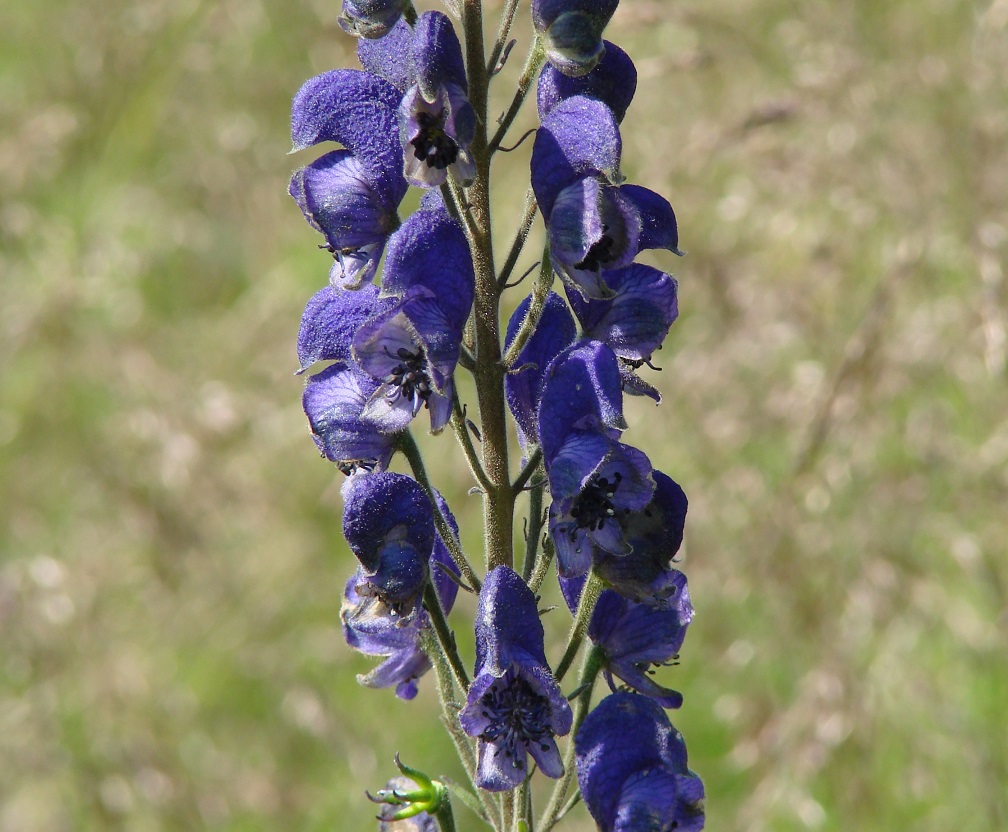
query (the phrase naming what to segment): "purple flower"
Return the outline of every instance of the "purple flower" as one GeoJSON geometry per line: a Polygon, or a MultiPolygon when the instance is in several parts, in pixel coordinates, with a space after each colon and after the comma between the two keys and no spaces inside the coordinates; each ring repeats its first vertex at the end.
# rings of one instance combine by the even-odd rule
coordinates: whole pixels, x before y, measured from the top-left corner
{"type": "Polygon", "coordinates": [[[370,285],[357,290],[344,290],[327,286],[314,295],[308,303],[302,316],[297,343],[297,349],[301,373],[318,361],[337,361],[345,363],[351,361],[351,346],[354,335],[362,324],[392,306],[392,301],[379,297],[377,286],[370,285]]]}
{"type": "Polygon", "coordinates": [[[544,632],[533,593],[517,574],[507,566],[499,566],[488,574],[480,592],[476,622],[476,668],[466,707],[459,713],[460,724],[466,733],[479,739],[477,783],[481,788],[493,791],[509,790],[520,784],[527,776],[527,754],[531,754],[538,766],[547,776],[557,778],[563,774],[563,765],[554,737],[568,734],[572,723],[572,713],[546,661],[544,650],[544,632]]]}
{"type": "Polygon", "coordinates": [[[349,482],[344,496],[343,533],[348,544],[363,569],[355,588],[357,595],[377,597],[398,615],[408,618],[416,609],[428,577],[428,562],[436,539],[431,501],[416,481],[404,475],[386,472],[354,476],[349,482]]]}
{"type": "Polygon", "coordinates": [[[405,155],[404,175],[410,184],[425,188],[436,187],[445,183],[449,168],[458,181],[466,184],[475,174],[475,163],[468,150],[474,136],[476,120],[475,113],[468,99],[468,86],[460,43],[449,18],[442,13],[431,11],[421,14],[414,29],[413,54],[416,70],[416,81],[405,94],[399,108],[399,124],[400,138],[405,155]]]}
{"type": "Polygon", "coordinates": [[[619,556],[599,552],[595,564],[596,571],[614,590],[624,597],[656,608],[671,609],[681,604],[681,574],[671,566],[683,540],[685,521],[688,505],[686,495],[678,484],[662,472],[655,470],[652,474],[655,485],[654,496],[644,509],[626,517],[623,526],[624,538],[631,550],[628,554],[619,556]]]}
{"type": "Polygon", "coordinates": [[[621,139],[614,113],[602,101],[578,95],[559,102],[545,118],[535,140],[531,162],[532,185],[547,226],[551,257],[558,274],[570,287],[589,298],[607,298],[613,295],[602,272],[625,268],[643,249],[662,248],[677,251],[678,235],[674,212],[665,198],[643,187],[619,184],[624,180],[620,171],[621,139]]]}
{"type": "Polygon", "coordinates": [[[400,19],[385,35],[378,39],[362,39],[358,41],[357,48],[358,59],[365,70],[390,82],[403,94],[416,81],[416,68],[413,50],[414,33],[412,28],[404,19],[400,19]]]}
{"type": "Polygon", "coordinates": [[[623,413],[623,398],[618,361],[611,348],[597,341],[577,341],[559,354],[548,367],[542,385],[537,423],[537,435],[547,461],[555,457],[573,429],[602,432],[615,439],[627,426],[623,413]]]}
{"type": "Polygon", "coordinates": [[[401,18],[404,9],[408,0],[343,0],[342,13],[338,20],[341,27],[349,34],[370,39],[383,38],[401,18]]]}
{"type": "Polygon", "coordinates": [[[573,77],[563,73],[550,64],[545,65],[539,77],[537,89],[537,102],[540,120],[544,120],[551,110],[563,100],[579,95],[599,99],[611,108],[618,122],[622,121],[635,93],[637,81],[637,72],[631,59],[621,48],[604,40],[605,53],[597,66],[585,75],[573,77]]]}
{"type": "Polygon", "coordinates": [[[473,301],[475,278],[469,248],[460,226],[443,211],[434,209],[415,212],[390,239],[382,280],[382,294],[394,296],[394,303],[356,330],[352,349],[355,360],[366,372],[380,381],[363,414],[390,432],[403,429],[424,406],[430,410],[432,432],[441,431],[450,418],[454,388],[453,372],[459,357],[462,334],[473,301]]]}
{"type": "MultiPolygon", "coordinates": [[[[378,596],[357,594],[357,587],[366,577],[362,566],[347,583],[341,613],[342,630],[347,643],[353,648],[367,655],[384,657],[384,661],[368,673],[358,676],[358,681],[365,686],[379,688],[396,686],[396,695],[403,699],[413,699],[418,692],[417,681],[432,666],[420,647],[420,635],[431,626],[427,611],[418,608],[416,614],[405,618],[378,596]]],[[[446,614],[452,609],[457,593],[457,585],[444,571],[448,570],[457,576],[459,572],[451,558],[443,541],[438,534],[429,561],[431,578],[446,614]]],[[[440,495],[436,496],[451,525],[457,529],[454,519],[440,495]]]]}
{"type": "Polygon", "coordinates": [[[582,797],[601,832],[666,832],[672,828],[680,832],[698,832],[704,827],[704,790],[701,780],[688,769],[686,747],[682,736],[671,724],[663,709],[654,700],[629,693],[616,693],[607,697],[587,716],[575,739],[577,775],[582,797]]]}
{"type": "MultiPolygon", "coordinates": [[[[506,376],[504,381],[507,403],[517,423],[520,441],[524,447],[529,436],[536,442],[536,415],[540,401],[543,381],[548,367],[558,354],[572,343],[576,335],[576,328],[573,317],[561,298],[551,291],[547,297],[538,325],[516,358],[513,371],[506,376]]],[[[530,294],[519,305],[509,320],[506,336],[506,346],[510,347],[527,315],[532,299],[530,294]]]]}
{"type": "Polygon", "coordinates": [[[373,277],[387,237],[399,224],[397,209],[408,188],[403,175],[403,154],[398,140],[396,112],[402,95],[394,85],[369,73],[355,70],[334,70],[308,80],[297,94],[292,105],[292,130],[293,152],[326,141],[336,141],[346,149],[331,152],[294,173],[288,189],[309,223],[326,237],[326,246],[335,260],[330,276],[333,285],[356,286],[373,277]]]}
{"type": "Polygon", "coordinates": [[[532,0],[533,24],[538,35],[544,38],[548,61],[565,75],[580,76],[592,70],[601,58],[605,49],[601,35],[618,6],[618,0],[532,0]]]}
{"type": "Polygon", "coordinates": [[[561,576],[569,577],[586,573],[593,563],[606,555],[619,559],[632,553],[632,545],[627,541],[625,531],[629,519],[648,504],[655,488],[650,461],[642,452],[595,431],[573,430],[554,457],[544,457],[553,501],[549,510],[549,530],[556,552],[558,570],[561,576]]]}
{"type": "MultiPolygon", "coordinates": [[[[588,627],[588,636],[601,650],[603,658],[603,671],[611,689],[615,692],[614,675],[637,693],[653,698],[664,708],[679,708],[682,703],[682,694],[655,683],[651,675],[652,666],[668,664],[677,658],[693,613],[685,576],[680,572],[674,572],[675,593],[667,598],[664,607],[658,608],[626,599],[610,589],[604,590],[599,597],[588,627]]],[[[565,599],[572,612],[576,609],[584,582],[583,578],[561,579],[560,584],[565,599]]]]}

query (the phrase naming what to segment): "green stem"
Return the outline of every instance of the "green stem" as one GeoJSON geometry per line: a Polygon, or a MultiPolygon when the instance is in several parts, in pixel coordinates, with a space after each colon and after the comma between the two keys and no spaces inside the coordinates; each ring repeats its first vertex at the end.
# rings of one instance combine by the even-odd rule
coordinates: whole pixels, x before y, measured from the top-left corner
{"type": "Polygon", "coordinates": [[[449,663],[456,682],[463,693],[467,692],[470,684],[468,676],[458,653],[454,635],[450,629],[433,582],[429,581],[424,590],[424,606],[431,618],[440,648],[449,663]]]}
{"type": "Polygon", "coordinates": [[[542,532],[543,522],[543,509],[544,483],[540,481],[530,489],[529,504],[528,527],[526,535],[526,551],[523,566],[523,578],[528,584],[531,580],[536,567],[539,553],[539,540],[542,532]]]}
{"type": "Polygon", "coordinates": [[[533,593],[538,593],[541,588],[552,562],[554,553],[552,542],[547,539],[544,543],[542,553],[536,560],[531,578],[529,582],[529,586],[533,593]]]}
{"type": "Polygon", "coordinates": [[[536,37],[531,47],[524,66],[519,77],[516,93],[506,113],[501,117],[498,128],[489,144],[489,153],[491,157],[498,149],[520,109],[545,59],[545,52],[538,37],[536,37]]]}
{"type": "Polygon", "coordinates": [[[455,824],[450,800],[443,800],[441,807],[434,815],[439,825],[441,832],[455,832],[455,824]]]}
{"type": "Polygon", "coordinates": [[[537,209],[537,203],[533,192],[530,188],[527,192],[524,211],[519,227],[497,281],[498,292],[503,292],[523,249],[534,220],[537,209]]]}
{"type": "Polygon", "coordinates": [[[503,357],[504,366],[511,369],[519,354],[537,327],[545,308],[546,302],[554,281],[554,272],[547,245],[544,249],[542,263],[532,293],[532,299],[525,317],[514,339],[503,357]]]}
{"type": "Polygon", "coordinates": [[[508,465],[508,438],[503,384],[504,368],[501,364],[499,295],[494,264],[489,193],[490,155],[488,151],[486,126],[488,77],[484,52],[482,6],[481,0],[464,0],[463,19],[470,102],[476,113],[476,127],[471,149],[476,168],[476,175],[467,193],[473,224],[473,232],[470,243],[476,279],[474,311],[475,349],[476,366],[474,371],[481,424],[483,467],[491,484],[484,494],[484,528],[487,569],[514,563],[512,534],[514,503],[512,498],[508,465]]]}
{"type": "Polygon", "coordinates": [[[481,488],[485,491],[493,487],[483,468],[473,443],[471,435],[456,391],[453,400],[453,411],[451,423],[468,462],[471,472],[481,488]]]}
{"type": "Polygon", "coordinates": [[[490,78],[495,73],[497,65],[500,60],[512,26],[519,0],[507,0],[506,4],[501,17],[495,42],[487,63],[487,71],[490,78]]]}
{"type": "Polygon", "coordinates": [[[427,475],[424,463],[415,439],[409,431],[403,431],[399,436],[399,447],[409,463],[415,478],[430,499],[434,507],[434,519],[437,529],[466,582],[475,590],[479,591],[481,582],[462,550],[461,545],[436,499],[434,489],[427,475]]]}
{"type": "Polygon", "coordinates": [[[603,582],[593,571],[589,573],[582,590],[579,602],[569,634],[567,647],[555,673],[555,677],[558,682],[562,679],[573,662],[579,649],[599,596],[603,588],[603,582]]]}
{"type": "Polygon", "coordinates": [[[513,491],[515,499],[524,490],[526,485],[531,477],[539,467],[542,460],[542,451],[540,447],[535,446],[525,465],[519,474],[513,485],[513,491]]]}
{"type": "Polygon", "coordinates": [[[440,649],[435,635],[427,630],[422,636],[421,647],[431,661],[435,674],[439,698],[442,710],[442,720],[455,746],[459,758],[485,813],[484,819],[498,832],[507,832],[503,826],[499,807],[494,803],[487,792],[479,788],[476,781],[477,757],[470,738],[463,731],[457,718],[461,708],[455,697],[454,678],[448,659],[440,649]]]}
{"type": "Polygon", "coordinates": [[[555,825],[575,773],[575,738],[589,710],[595,681],[602,664],[603,656],[600,648],[593,646],[586,656],[583,664],[578,687],[583,689],[575,701],[572,728],[563,761],[564,765],[564,773],[555,785],[548,804],[539,822],[540,832],[548,832],[555,825]]]}

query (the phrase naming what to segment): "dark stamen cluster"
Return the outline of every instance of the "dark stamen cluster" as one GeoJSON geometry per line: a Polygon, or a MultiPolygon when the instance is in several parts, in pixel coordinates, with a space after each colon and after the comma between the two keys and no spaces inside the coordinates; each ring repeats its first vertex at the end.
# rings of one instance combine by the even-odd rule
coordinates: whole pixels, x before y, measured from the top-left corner
{"type": "Polygon", "coordinates": [[[504,677],[494,683],[482,700],[482,715],[493,721],[480,736],[481,740],[498,745],[494,755],[504,752],[505,757],[512,759],[515,768],[523,768],[525,764],[525,748],[519,745],[538,744],[545,752],[551,747],[543,741],[553,734],[549,726],[549,705],[547,699],[534,691],[526,680],[520,677],[504,677]]]}
{"type": "Polygon", "coordinates": [[[592,244],[585,256],[580,262],[576,263],[574,267],[581,270],[597,271],[604,265],[612,261],[615,257],[615,252],[612,250],[615,244],[614,238],[608,234],[609,225],[602,225],[603,233],[599,240],[592,244]]]}
{"type": "MultiPolygon", "coordinates": [[[[364,471],[369,473],[374,471],[378,464],[378,460],[374,458],[369,459],[351,460],[340,460],[337,464],[338,470],[345,475],[349,476],[360,471],[364,471]]],[[[322,454],[323,458],[326,455],[322,454]]]]}
{"type": "Polygon", "coordinates": [[[445,132],[444,119],[444,109],[436,115],[424,112],[419,112],[416,117],[420,127],[420,132],[410,143],[414,149],[414,154],[416,158],[434,168],[445,169],[457,160],[459,149],[457,143],[445,132]]]}
{"type": "Polygon", "coordinates": [[[615,508],[613,499],[623,477],[618,471],[613,474],[611,483],[608,478],[594,474],[579,495],[570,512],[579,529],[586,529],[590,531],[601,530],[607,520],[620,518],[628,513],[625,509],[621,511],[615,508]]]}
{"type": "Polygon", "coordinates": [[[385,383],[391,386],[390,399],[402,397],[412,401],[416,412],[427,403],[432,391],[430,378],[425,368],[425,354],[422,346],[414,352],[400,346],[395,355],[401,362],[384,378],[385,383]]]}

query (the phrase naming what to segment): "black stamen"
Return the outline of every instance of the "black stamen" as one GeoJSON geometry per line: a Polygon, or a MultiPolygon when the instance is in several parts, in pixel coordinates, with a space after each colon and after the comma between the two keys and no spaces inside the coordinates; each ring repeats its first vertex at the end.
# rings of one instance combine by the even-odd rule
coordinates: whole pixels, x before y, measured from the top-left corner
{"type": "Polygon", "coordinates": [[[421,131],[410,143],[414,149],[414,156],[422,162],[426,162],[431,168],[444,169],[456,161],[459,153],[459,148],[456,142],[447,134],[444,123],[445,111],[441,110],[437,115],[424,112],[418,112],[416,117],[421,131]]]}

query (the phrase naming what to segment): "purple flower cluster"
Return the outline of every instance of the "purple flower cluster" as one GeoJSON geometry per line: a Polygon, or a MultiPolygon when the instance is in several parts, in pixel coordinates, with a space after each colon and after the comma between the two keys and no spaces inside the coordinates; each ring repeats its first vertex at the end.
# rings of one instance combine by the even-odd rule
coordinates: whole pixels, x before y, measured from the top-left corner
{"type": "MultiPolygon", "coordinates": [[[[345,475],[343,533],[359,565],[345,586],[340,618],[348,645],[383,661],[358,680],[371,687],[393,687],[402,700],[417,696],[419,679],[438,657],[441,687],[459,686],[458,706],[444,699],[445,713],[477,746],[471,780],[482,794],[509,791],[525,783],[533,768],[554,779],[572,776],[556,739],[575,732],[571,751],[583,800],[602,831],[701,829],[704,823],[702,782],[686,767],[685,745],[663,710],[682,706],[683,696],[652,679],[653,668],[676,663],[694,612],[685,577],[672,563],[683,541],[687,501],[682,489],[639,449],[625,442],[624,394],[661,397],[639,373],[661,346],[678,314],[678,283],[671,275],[636,260],[645,249],[664,249],[679,255],[676,215],[664,196],[623,180],[620,125],[633,98],[638,76],[629,55],[601,37],[619,0],[531,0],[536,40],[529,58],[546,57],[535,91],[541,125],[532,148],[530,184],[546,230],[545,276],[559,276],[565,297],[540,286],[520,303],[508,322],[503,347],[473,338],[473,330],[498,332],[473,310],[498,309],[505,279],[477,279],[478,249],[490,235],[488,217],[470,211],[466,194],[475,181],[487,189],[493,143],[487,143],[486,65],[469,71],[452,21],[440,12],[417,13],[405,0],[344,0],[339,25],[357,37],[361,69],[337,69],[309,79],[293,99],[291,129],[294,152],[332,141],[339,145],[293,173],[288,191],[332,258],[328,281],[306,305],[297,342],[300,373],[308,372],[302,403],[316,448],[345,475]],[[456,376],[460,364],[472,373],[483,408],[509,409],[530,471],[541,460],[532,488],[549,490],[546,518],[530,517],[533,540],[546,523],[544,551],[532,548],[523,576],[488,553],[488,571],[480,583],[461,550],[459,530],[447,503],[418,470],[410,427],[423,410],[433,435],[453,423],[475,474],[481,466],[472,442],[484,442],[484,458],[508,458],[500,440],[465,427],[456,376]],[[589,712],[572,710],[546,655],[534,566],[554,556],[562,594],[592,643],[593,673],[572,696],[588,708],[594,674],[600,670],[613,692],[589,712]],[[470,683],[447,623],[459,586],[477,591],[475,671],[470,683]],[[405,449],[417,479],[388,470],[399,449],[405,449]],[[402,218],[410,186],[424,190],[416,211],[402,218]]],[[[428,813],[382,813],[383,829],[413,817],[411,828],[434,828],[428,813]]],[[[504,473],[484,489],[487,502],[522,491],[504,473]]],[[[410,791],[403,783],[385,790],[397,806],[410,791]]],[[[487,524],[511,514],[487,511],[487,524]]]]}

